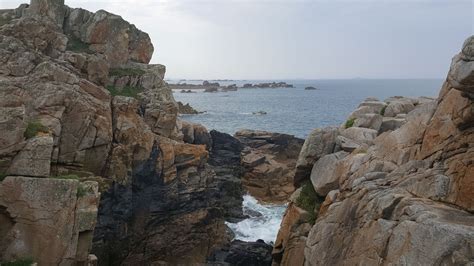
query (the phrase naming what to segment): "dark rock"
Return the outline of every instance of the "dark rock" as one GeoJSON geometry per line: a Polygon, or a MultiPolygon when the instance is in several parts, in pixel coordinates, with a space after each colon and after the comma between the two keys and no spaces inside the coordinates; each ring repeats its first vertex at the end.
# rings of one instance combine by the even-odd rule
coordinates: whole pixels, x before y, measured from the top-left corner
{"type": "Polygon", "coordinates": [[[306,87],[305,90],[319,90],[317,88],[310,86],[308,87],[306,87]]]}
{"type": "Polygon", "coordinates": [[[203,91],[206,92],[210,93],[217,92],[218,92],[218,88],[214,87],[210,87],[212,88],[207,88],[203,91]]]}
{"type": "Polygon", "coordinates": [[[273,247],[267,244],[262,240],[258,240],[255,242],[245,242],[238,240],[234,240],[230,245],[217,250],[212,254],[208,260],[208,265],[221,265],[250,266],[248,265],[257,266],[266,266],[271,265],[272,261],[271,253],[273,247]]]}

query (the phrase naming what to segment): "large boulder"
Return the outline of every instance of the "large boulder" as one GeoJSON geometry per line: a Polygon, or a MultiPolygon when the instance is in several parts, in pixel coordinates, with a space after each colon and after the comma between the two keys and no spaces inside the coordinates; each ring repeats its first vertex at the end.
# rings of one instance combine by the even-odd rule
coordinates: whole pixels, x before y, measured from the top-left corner
{"type": "Polygon", "coordinates": [[[389,117],[394,117],[398,115],[399,114],[406,114],[415,109],[415,105],[414,105],[412,100],[408,98],[399,98],[392,101],[390,101],[384,112],[384,116],[389,117]]]}
{"type": "Polygon", "coordinates": [[[326,155],[317,161],[313,167],[311,174],[311,181],[316,192],[320,196],[324,197],[331,191],[339,188],[339,176],[336,170],[340,161],[346,157],[348,153],[343,151],[339,151],[339,152],[331,154],[326,155]]]}
{"type": "Polygon", "coordinates": [[[470,95],[471,98],[474,98],[474,86],[471,84],[474,84],[474,36],[471,36],[464,42],[461,53],[460,53],[453,58],[450,71],[448,75],[448,82],[452,87],[470,95]]]}
{"type": "Polygon", "coordinates": [[[295,175],[293,181],[295,186],[299,186],[302,181],[309,179],[311,172],[313,166],[316,161],[324,155],[332,153],[336,151],[336,138],[339,133],[338,128],[332,127],[328,127],[326,128],[313,130],[310,134],[306,139],[301,149],[296,165],[295,175]]]}
{"type": "Polygon", "coordinates": [[[99,196],[97,183],[89,181],[81,183],[76,180],[65,180],[49,178],[32,178],[17,176],[8,176],[0,184],[0,261],[11,261],[21,258],[30,258],[40,265],[65,265],[86,264],[88,260],[92,236],[96,221],[99,196]]]}

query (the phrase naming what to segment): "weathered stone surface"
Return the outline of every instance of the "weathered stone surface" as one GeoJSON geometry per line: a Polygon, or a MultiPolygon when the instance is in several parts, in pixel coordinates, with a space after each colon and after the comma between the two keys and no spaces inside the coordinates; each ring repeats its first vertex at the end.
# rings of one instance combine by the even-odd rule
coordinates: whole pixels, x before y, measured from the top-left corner
{"type": "Polygon", "coordinates": [[[153,53],[153,46],[148,35],[127,22],[119,16],[100,10],[95,13],[91,13],[80,9],[69,9],[65,18],[65,29],[66,33],[89,45],[90,49],[98,53],[106,55],[109,63],[113,67],[118,67],[123,65],[130,61],[142,63],[148,63],[153,53]]]}
{"type": "Polygon", "coordinates": [[[456,55],[453,59],[451,64],[451,68],[447,79],[450,85],[454,88],[466,93],[470,95],[471,99],[474,98],[474,81],[474,36],[471,36],[464,42],[462,50],[460,54],[456,55]]]}
{"type": "Polygon", "coordinates": [[[64,0],[31,0],[30,5],[27,12],[28,15],[37,16],[44,18],[48,18],[52,20],[58,27],[62,28],[65,12],[64,0]]]}
{"type": "Polygon", "coordinates": [[[249,192],[253,196],[260,200],[267,202],[285,202],[294,190],[293,183],[294,171],[297,159],[303,143],[303,140],[290,135],[261,131],[243,130],[236,133],[236,138],[240,140],[246,147],[242,153],[242,164],[245,170],[242,179],[242,184],[249,192]]]}
{"type": "Polygon", "coordinates": [[[345,137],[358,143],[372,144],[373,140],[377,137],[378,132],[376,130],[367,128],[357,127],[351,127],[346,129],[341,132],[341,136],[345,137]]]}
{"type": "Polygon", "coordinates": [[[379,130],[381,126],[383,121],[383,117],[381,115],[377,114],[364,114],[359,116],[358,116],[354,123],[354,127],[359,127],[373,129],[378,131],[379,130]]]}
{"type": "Polygon", "coordinates": [[[53,147],[53,137],[45,135],[47,136],[38,136],[28,140],[25,146],[18,154],[14,156],[9,168],[7,174],[11,175],[41,177],[49,177],[50,175],[51,158],[53,147]]]}
{"type": "Polygon", "coordinates": [[[398,115],[399,114],[406,114],[413,110],[415,107],[412,100],[407,98],[398,98],[398,99],[391,101],[386,108],[384,114],[384,116],[389,117],[394,117],[398,115]]]}
{"type": "Polygon", "coordinates": [[[40,265],[70,265],[87,262],[92,235],[96,221],[99,196],[97,182],[80,183],[75,180],[64,180],[47,178],[40,178],[14,177],[10,176],[0,183],[0,260],[9,261],[20,258],[31,258],[40,265]]]}
{"type": "Polygon", "coordinates": [[[325,197],[331,190],[339,189],[339,175],[337,175],[336,169],[341,160],[346,157],[349,153],[342,151],[335,153],[326,155],[319,159],[314,165],[311,174],[311,181],[315,190],[319,195],[325,197]]]}
{"type": "Polygon", "coordinates": [[[382,132],[392,131],[397,129],[401,127],[406,121],[406,119],[404,118],[399,118],[385,117],[384,116],[383,121],[379,130],[379,134],[384,133],[382,132]]]}
{"type": "Polygon", "coordinates": [[[297,186],[303,181],[309,179],[311,172],[313,166],[316,161],[324,155],[332,153],[336,151],[336,138],[339,133],[339,129],[332,127],[328,127],[323,129],[316,129],[312,131],[305,141],[302,148],[297,161],[296,166],[296,170],[294,178],[294,185],[297,186]]]}

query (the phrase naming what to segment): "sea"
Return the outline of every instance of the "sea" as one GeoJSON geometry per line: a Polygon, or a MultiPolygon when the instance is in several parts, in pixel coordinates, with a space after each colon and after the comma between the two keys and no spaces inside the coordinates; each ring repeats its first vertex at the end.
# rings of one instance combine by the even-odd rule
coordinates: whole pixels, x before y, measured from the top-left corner
{"type": "MultiPolygon", "coordinates": [[[[345,79],[343,80],[255,80],[217,81],[222,85],[228,85],[235,84],[240,87],[245,83],[282,82],[292,84],[295,88],[288,88],[262,89],[254,88],[228,92],[206,93],[198,89],[195,93],[182,93],[178,91],[173,92],[175,99],[184,103],[188,103],[197,110],[205,113],[195,115],[182,115],[180,119],[202,124],[210,130],[214,129],[225,133],[232,134],[241,129],[253,129],[290,134],[304,139],[313,129],[329,126],[340,125],[345,122],[349,114],[367,97],[375,97],[382,100],[392,96],[403,96],[416,97],[423,96],[437,98],[444,79],[345,79]],[[304,90],[310,86],[317,88],[317,90],[304,90]]],[[[236,239],[247,241],[254,241],[261,239],[270,244],[275,241],[285,209],[285,205],[272,205],[260,203],[250,195],[245,195],[243,205],[244,213],[249,213],[249,218],[237,223],[227,223],[228,227],[233,231],[236,239]]],[[[202,80],[185,80],[189,84],[202,84],[202,80]]],[[[169,80],[170,84],[178,81],[169,80]]]]}
{"type": "MultiPolygon", "coordinates": [[[[338,125],[344,122],[349,114],[367,97],[374,97],[383,100],[391,96],[408,96],[415,97],[420,96],[437,97],[443,81],[442,79],[348,79],[346,80],[312,80],[228,81],[220,82],[221,85],[236,84],[241,87],[244,83],[277,82],[283,81],[292,84],[295,88],[257,89],[242,89],[232,92],[204,93],[201,89],[194,93],[182,93],[177,90],[174,94],[175,99],[184,103],[188,103],[197,110],[205,113],[197,115],[184,115],[182,119],[202,124],[208,128],[231,134],[242,129],[254,129],[291,134],[297,137],[304,138],[315,128],[338,125]],[[304,90],[310,86],[317,88],[317,90],[304,90]],[[265,112],[267,115],[258,115],[257,112],[265,112]]],[[[189,84],[196,83],[202,83],[202,81],[185,81],[189,84]]]]}

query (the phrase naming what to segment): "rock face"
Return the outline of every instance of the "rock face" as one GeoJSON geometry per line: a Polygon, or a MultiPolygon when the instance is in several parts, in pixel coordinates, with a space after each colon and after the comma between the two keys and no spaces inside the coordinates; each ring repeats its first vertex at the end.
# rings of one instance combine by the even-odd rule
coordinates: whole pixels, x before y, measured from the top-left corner
{"type": "Polygon", "coordinates": [[[9,176],[0,185],[0,261],[30,256],[41,265],[71,265],[87,262],[93,236],[92,250],[101,265],[130,264],[134,265],[167,263],[176,264],[203,263],[213,250],[231,241],[223,221],[242,219],[242,191],[239,176],[241,147],[235,138],[215,133],[215,140],[203,126],[195,124],[184,127],[177,118],[178,106],[164,80],[165,66],[147,64],[154,50],[148,36],[118,16],[102,11],[92,13],[85,10],[68,8],[59,1],[39,0],[31,4],[1,14],[13,19],[0,27],[0,157],[0,177],[9,176]],[[95,228],[98,200],[97,187],[91,195],[79,198],[86,183],[51,179],[45,177],[73,175],[80,180],[96,180],[101,192],[97,223],[95,228]],[[30,243],[19,249],[21,241],[30,243]],[[51,250],[44,252],[44,246],[51,246],[51,250]]]}
{"type": "Polygon", "coordinates": [[[99,199],[98,187],[96,182],[87,182],[81,183],[75,180],[65,180],[49,178],[33,178],[17,176],[8,176],[0,184],[0,261],[11,261],[24,258],[32,258],[40,265],[73,265],[77,263],[87,263],[97,215],[97,207],[99,199]]]}
{"type": "Polygon", "coordinates": [[[271,265],[272,261],[271,252],[273,247],[267,244],[263,240],[259,240],[256,242],[245,242],[238,240],[234,240],[230,245],[223,248],[214,252],[208,262],[209,265],[228,265],[245,266],[249,265],[262,266],[267,266],[271,265]]]}
{"type": "Polygon", "coordinates": [[[302,146],[303,140],[294,137],[290,135],[261,131],[243,130],[235,134],[236,138],[240,140],[246,147],[242,153],[241,163],[245,170],[242,179],[242,184],[249,192],[253,196],[262,201],[269,202],[285,202],[294,191],[293,182],[294,171],[297,158],[302,146]]]}
{"type": "Polygon", "coordinates": [[[379,106],[387,106],[378,113],[392,118],[383,121],[377,137],[367,138],[368,134],[344,134],[346,128],[341,135],[354,142],[360,141],[359,136],[364,136],[366,146],[356,148],[344,156],[335,153],[327,155],[316,161],[311,176],[315,190],[326,199],[319,210],[316,222],[307,235],[302,238],[301,234],[287,229],[297,226],[297,219],[284,218],[290,225],[283,223],[280,232],[283,244],[295,239],[304,239],[304,250],[296,248],[288,249],[289,245],[276,246],[274,251],[290,259],[278,261],[285,265],[294,265],[289,262],[295,260],[301,265],[300,258],[304,257],[304,265],[403,265],[460,265],[472,263],[474,257],[474,220],[473,209],[474,159],[474,103],[469,91],[474,84],[474,80],[469,78],[474,69],[471,53],[472,36],[464,45],[461,53],[454,58],[447,79],[436,102],[425,98],[411,99],[393,96],[380,105],[371,99],[369,104],[363,104],[348,118],[358,120],[366,113],[377,113],[379,106]],[[383,126],[385,121],[393,121],[390,126],[383,126]],[[400,124],[392,119],[403,120],[400,124]]]}

